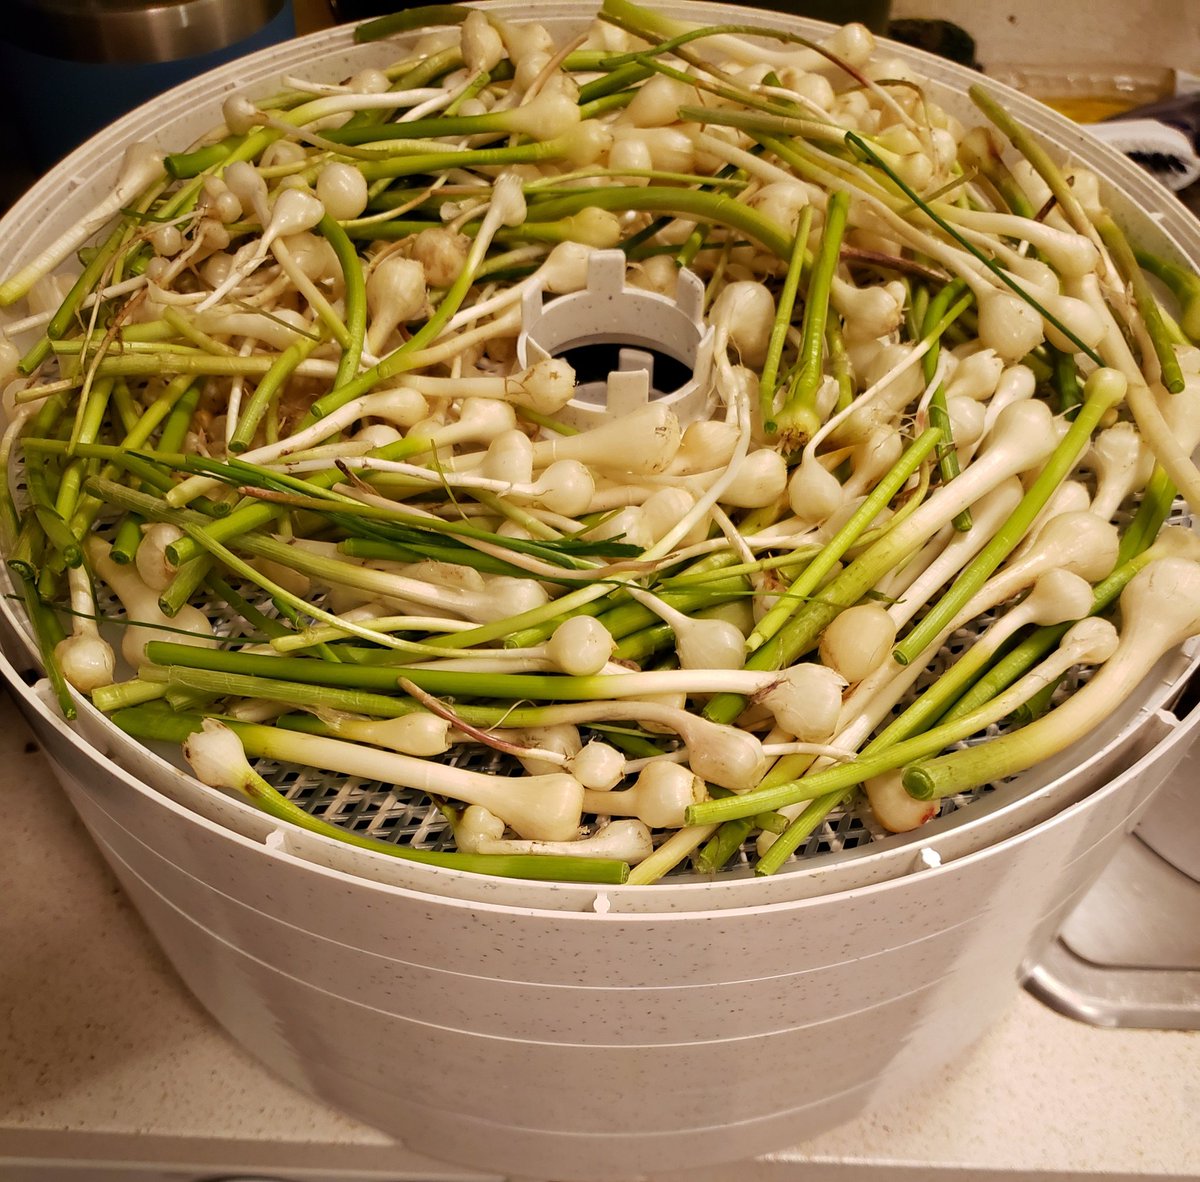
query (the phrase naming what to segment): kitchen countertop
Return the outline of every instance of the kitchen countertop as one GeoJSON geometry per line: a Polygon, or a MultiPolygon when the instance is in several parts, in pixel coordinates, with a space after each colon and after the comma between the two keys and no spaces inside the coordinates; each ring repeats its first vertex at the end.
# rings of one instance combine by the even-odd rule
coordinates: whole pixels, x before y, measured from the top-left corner
{"type": "MultiPolygon", "coordinates": [[[[5,1182],[56,1182],[83,1162],[97,1181],[218,1178],[239,1171],[314,1182],[484,1182],[490,1176],[433,1162],[281,1083],[240,1050],[194,1001],[159,951],[87,836],[7,694],[0,698],[0,765],[8,769],[4,787],[6,839],[0,869],[0,1173],[5,1182]]],[[[1200,1033],[1097,1029],[1060,1016],[1021,992],[1004,1018],[978,1045],[909,1100],[884,1106],[791,1150],[741,1165],[700,1168],[672,1176],[678,1182],[858,1182],[862,1180],[971,1182],[1003,1172],[1005,1180],[1200,1179],[1200,1033]]]]}

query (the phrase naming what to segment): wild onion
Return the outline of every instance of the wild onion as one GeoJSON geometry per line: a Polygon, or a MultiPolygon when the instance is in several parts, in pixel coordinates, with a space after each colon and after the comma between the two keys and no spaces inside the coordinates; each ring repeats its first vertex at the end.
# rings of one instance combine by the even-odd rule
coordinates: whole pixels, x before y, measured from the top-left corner
{"type": "Polygon", "coordinates": [[[965,790],[975,784],[1016,773],[1066,748],[1089,730],[1098,714],[1106,716],[1128,696],[1149,670],[1167,652],[1195,634],[1200,625],[1197,613],[1200,564],[1184,559],[1163,558],[1149,564],[1132,579],[1121,596],[1122,624],[1119,643],[1103,668],[1063,704],[1020,730],[989,744],[907,767],[903,781],[910,794],[925,800],[965,790]]]}

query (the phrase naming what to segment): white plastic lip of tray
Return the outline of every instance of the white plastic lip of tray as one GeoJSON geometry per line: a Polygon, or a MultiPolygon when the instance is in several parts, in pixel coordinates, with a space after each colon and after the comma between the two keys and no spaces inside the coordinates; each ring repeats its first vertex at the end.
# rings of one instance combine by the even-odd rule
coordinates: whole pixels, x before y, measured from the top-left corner
{"type": "MultiPolygon", "coordinates": [[[[931,847],[944,857],[960,857],[1037,823],[1096,787],[1119,768],[1112,766],[1112,749],[1131,738],[1132,727],[1166,702],[1197,661],[1179,653],[1166,658],[1102,738],[1084,741],[990,796],[911,835],[887,839],[853,851],[811,858],[768,879],[727,878],[714,882],[607,888],[613,909],[654,912],[762,905],[832,892],[908,874],[921,848],[931,847]]],[[[124,145],[143,139],[175,151],[206,132],[219,118],[220,102],[230,91],[268,95],[285,74],[303,70],[310,77],[332,81],[396,58],[396,43],[354,43],[352,29],[344,26],[308,35],[258,53],[182,85],[127,115],[71,154],[32,187],[0,223],[0,254],[11,248],[5,270],[31,256],[108,189],[124,145]]],[[[1060,159],[1076,159],[1102,172],[1109,207],[1146,244],[1170,257],[1200,263],[1200,225],[1173,195],[1140,168],[1048,108],[1005,86],[988,82],[1012,112],[1048,143],[1060,159]]],[[[512,901],[512,905],[578,910],[593,905],[595,889],[572,884],[525,883],[415,866],[303,835],[292,842],[307,857],[360,877],[397,881],[429,892],[467,899],[512,901]]],[[[81,724],[92,741],[117,755],[167,795],[244,832],[259,833],[266,821],[249,807],[209,789],[128,738],[81,699],[81,724]]],[[[963,91],[978,76],[922,51],[896,45],[888,48],[930,80],[931,93],[949,110],[968,116],[973,111],[963,91]]],[[[727,5],[667,3],[656,6],[671,17],[788,27],[813,38],[830,32],[832,25],[727,5]]],[[[538,17],[560,41],[581,31],[594,13],[593,6],[555,3],[539,7],[538,17]]],[[[28,632],[7,598],[0,607],[31,660],[28,632]]],[[[496,15],[519,20],[528,16],[527,5],[501,1],[487,6],[496,15]]]]}

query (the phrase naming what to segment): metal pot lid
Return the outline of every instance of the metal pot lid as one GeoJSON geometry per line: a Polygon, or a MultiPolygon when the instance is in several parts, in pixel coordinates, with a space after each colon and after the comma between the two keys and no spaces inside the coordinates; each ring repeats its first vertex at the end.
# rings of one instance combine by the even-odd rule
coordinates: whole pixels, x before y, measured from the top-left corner
{"type": "Polygon", "coordinates": [[[12,44],[38,54],[64,60],[95,63],[163,63],[201,55],[230,47],[257,32],[283,9],[288,0],[159,0],[149,3],[132,0],[9,0],[4,37],[12,44]]]}

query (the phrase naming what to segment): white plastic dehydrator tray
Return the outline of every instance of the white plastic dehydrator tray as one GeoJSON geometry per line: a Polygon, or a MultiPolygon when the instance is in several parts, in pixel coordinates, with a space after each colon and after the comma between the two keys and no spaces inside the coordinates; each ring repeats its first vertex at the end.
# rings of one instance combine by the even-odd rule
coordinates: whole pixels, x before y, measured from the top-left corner
{"type": "MultiPolygon", "coordinates": [[[[750,1156],[818,1133],[914,1087],[980,1036],[1013,999],[1019,964],[1044,940],[1113,854],[1123,834],[1189,745],[1200,716],[1176,719],[1167,708],[1194,661],[1191,648],[1167,658],[1102,734],[912,837],[823,851],[767,881],[741,876],[628,889],[521,883],[404,865],[281,828],[246,805],[208,790],[155,753],[135,745],[83,703],[75,729],[61,723],[42,687],[21,681],[30,660],[9,602],[4,604],[14,635],[6,678],[80,816],[143,918],[190,989],[235,1039],[287,1081],[436,1158],[530,1177],[608,1181],[750,1156]]],[[[209,126],[227,90],[270,90],[287,71],[334,79],[392,50],[353,44],[345,28],[305,37],[207,76],[128,116],[62,163],[0,223],[0,248],[29,254],[108,181],[123,143],[144,137],[175,145],[209,126]]],[[[1200,231],[1179,205],[1135,167],[1039,105],[1006,91],[1005,103],[1063,156],[1077,154],[1111,177],[1113,211],[1164,252],[1200,259],[1200,231]]],[[[950,108],[965,72],[898,46],[917,63],[950,108]]],[[[713,5],[662,5],[674,15],[772,23],[785,18],[713,5]]],[[[538,14],[563,40],[590,16],[591,7],[547,3],[538,14]]],[[[492,8],[513,19],[526,14],[518,3],[492,8]]]]}

